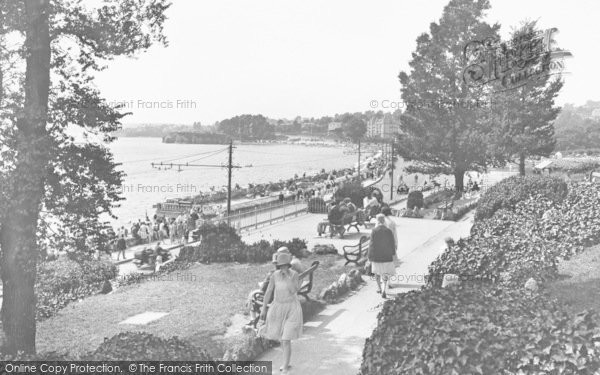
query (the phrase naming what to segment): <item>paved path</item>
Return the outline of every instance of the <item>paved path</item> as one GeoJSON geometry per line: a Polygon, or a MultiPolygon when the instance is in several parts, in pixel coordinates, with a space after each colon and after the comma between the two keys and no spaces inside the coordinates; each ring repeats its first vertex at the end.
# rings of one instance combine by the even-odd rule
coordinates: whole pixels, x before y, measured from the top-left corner
{"type": "MultiPolygon", "coordinates": [[[[330,305],[321,313],[305,324],[304,336],[293,344],[292,365],[291,374],[315,375],[320,374],[337,375],[357,374],[360,366],[364,341],[371,334],[377,323],[377,315],[382,305],[383,299],[376,292],[375,281],[365,278],[367,284],[348,299],[336,305],[330,305]]],[[[401,263],[396,272],[396,285],[390,292],[390,298],[395,294],[418,288],[423,285],[428,265],[445,249],[445,238],[450,237],[456,239],[468,236],[473,220],[472,212],[459,222],[447,222],[431,220],[397,218],[401,243],[401,263]]],[[[260,360],[273,361],[273,373],[277,373],[282,360],[281,348],[275,348],[262,355],[260,360]]]]}

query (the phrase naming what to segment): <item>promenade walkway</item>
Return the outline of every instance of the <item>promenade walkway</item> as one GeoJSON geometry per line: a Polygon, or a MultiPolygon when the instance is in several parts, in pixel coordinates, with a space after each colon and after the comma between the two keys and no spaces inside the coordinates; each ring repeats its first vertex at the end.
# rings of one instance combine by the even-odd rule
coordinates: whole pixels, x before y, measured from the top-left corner
{"type": "MultiPolygon", "coordinates": [[[[369,278],[363,277],[366,281],[366,285],[340,304],[331,305],[304,325],[303,337],[293,343],[292,365],[291,374],[317,375],[318,374],[338,375],[356,374],[359,370],[365,339],[370,336],[377,323],[377,315],[385,301],[376,292],[375,282],[369,278]]],[[[395,287],[391,289],[388,298],[392,298],[396,294],[419,288],[424,284],[428,265],[445,249],[445,238],[450,237],[457,239],[468,236],[473,220],[473,214],[471,213],[458,222],[450,222],[416,219],[393,218],[398,223],[401,253],[400,257],[401,263],[396,270],[396,280],[395,287]]],[[[273,348],[258,359],[273,362],[273,373],[277,373],[281,364],[282,354],[280,348],[273,348]]]]}

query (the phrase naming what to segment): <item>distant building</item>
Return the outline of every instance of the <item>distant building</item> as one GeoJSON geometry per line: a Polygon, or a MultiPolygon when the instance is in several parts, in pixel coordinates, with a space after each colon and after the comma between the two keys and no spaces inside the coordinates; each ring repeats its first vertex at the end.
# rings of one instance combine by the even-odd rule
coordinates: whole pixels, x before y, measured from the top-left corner
{"type": "Polygon", "coordinates": [[[370,120],[367,124],[366,138],[379,138],[388,139],[393,137],[400,132],[400,124],[395,120],[391,114],[387,113],[381,118],[375,118],[370,120]]]}
{"type": "Polygon", "coordinates": [[[342,128],[342,123],[340,122],[330,122],[328,126],[328,133],[330,133],[337,130],[342,128]]]}

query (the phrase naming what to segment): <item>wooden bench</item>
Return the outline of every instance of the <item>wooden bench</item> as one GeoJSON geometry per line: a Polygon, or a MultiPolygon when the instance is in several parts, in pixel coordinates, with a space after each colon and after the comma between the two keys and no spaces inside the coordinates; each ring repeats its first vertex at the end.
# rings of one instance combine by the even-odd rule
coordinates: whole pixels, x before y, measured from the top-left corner
{"type": "Polygon", "coordinates": [[[345,266],[351,263],[358,265],[359,261],[364,257],[365,257],[369,247],[370,243],[370,239],[366,236],[362,236],[359,241],[357,245],[349,245],[343,246],[344,257],[346,260],[345,266]]]}
{"type": "Polygon", "coordinates": [[[327,220],[318,223],[317,230],[319,237],[329,229],[330,237],[339,234],[342,239],[344,234],[347,230],[348,232],[350,228],[354,227],[359,234],[360,232],[359,225],[363,225],[366,229],[366,216],[365,212],[361,210],[345,216],[342,220],[342,224],[332,224],[327,220]]]}
{"type": "MultiPolygon", "coordinates": [[[[314,271],[316,270],[320,263],[319,261],[313,261],[311,265],[308,269],[303,272],[299,274],[299,279],[302,280],[302,284],[297,294],[302,296],[308,300],[311,298],[307,295],[311,292],[313,285],[313,281],[314,271]]],[[[265,293],[261,290],[257,290],[253,292],[252,297],[251,307],[255,314],[256,314],[256,318],[249,323],[248,325],[255,328],[260,318],[260,314],[264,303],[264,295],[265,293]]]]}

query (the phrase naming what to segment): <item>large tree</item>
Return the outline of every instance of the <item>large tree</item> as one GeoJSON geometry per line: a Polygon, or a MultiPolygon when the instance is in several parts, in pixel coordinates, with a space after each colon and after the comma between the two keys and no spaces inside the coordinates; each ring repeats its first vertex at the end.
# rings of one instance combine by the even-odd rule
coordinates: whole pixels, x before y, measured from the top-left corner
{"type": "Polygon", "coordinates": [[[119,128],[122,114],[107,104],[93,86],[94,72],[103,69],[107,61],[117,56],[131,56],[150,47],[155,41],[164,42],[163,26],[168,3],[164,0],[105,0],[97,9],[90,9],[85,1],[76,0],[0,0],[0,36],[10,35],[13,50],[1,52],[0,66],[4,77],[15,77],[9,82],[3,78],[3,100],[0,110],[0,264],[3,285],[2,324],[6,338],[4,350],[13,353],[17,351],[35,352],[35,322],[36,302],[34,290],[38,257],[41,213],[52,216],[59,224],[75,230],[97,225],[99,216],[104,213],[110,214],[114,203],[119,199],[118,189],[122,176],[104,143],[112,141],[110,133],[119,128]],[[72,126],[82,128],[87,142],[76,142],[67,129],[72,126]],[[20,59],[14,64],[8,60],[16,56],[20,59]]]}
{"type": "Polygon", "coordinates": [[[498,146],[498,150],[508,162],[515,158],[521,175],[525,175],[525,160],[531,156],[549,156],[556,144],[554,122],[561,109],[555,105],[555,99],[563,85],[560,74],[553,75],[549,68],[552,62],[552,53],[543,46],[543,34],[536,27],[536,22],[525,22],[521,27],[513,31],[509,42],[497,46],[500,64],[497,68],[499,74],[493,82],[495,91],[492,102],[494,128],[497,133],[497,139],[494,143],[498,146]]]}
{"type": "Polygon", "coordinates": [[[429,33],[421,34],[417,39],[417,46],[409,63],[411,71],[399,73],[402,101],[408,105],[401,117],[401,129],[403,134],[399,139],[398,152],[405,160],[412,161],[411,166],[406,169],[410,172],[421,172],[431,174],[454,174],[456,189],[462,189],[464,173],[469,170],[481,170],[495,161],[486,148],[490,140],[491,129],[488,112],[476,104],[486,101],[486,88],[469,85],[463,78],[464,61],[463,56],[463,49],[471,41],[497,37],[499,25],[490,25],[483,21],[485,11],[490,8],[489,0],[452,0],[444,9],[442,17],[438,23],[431,23],[429,33]]]}

